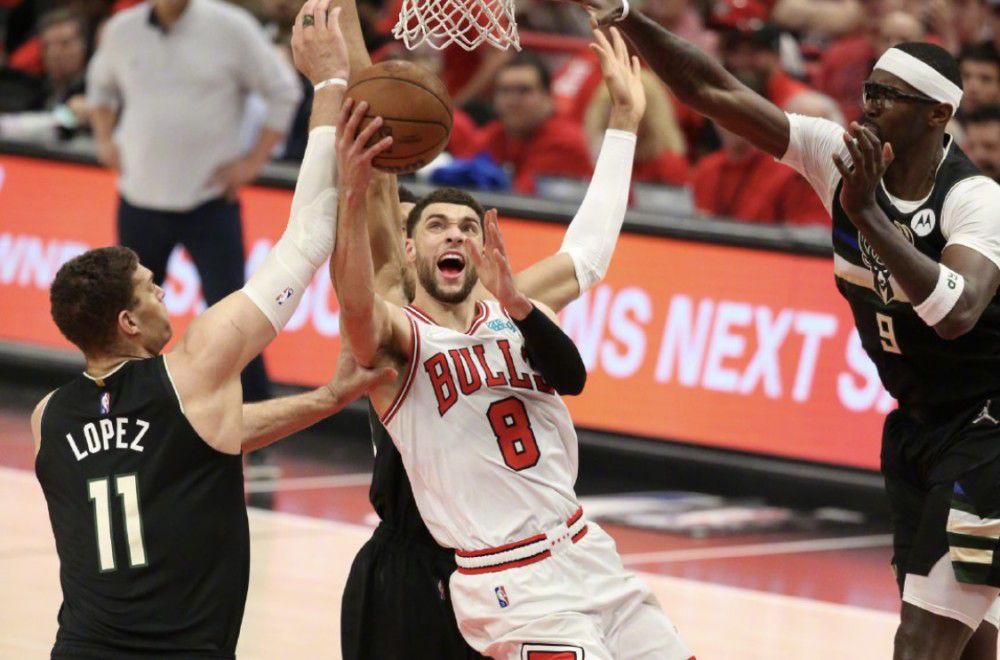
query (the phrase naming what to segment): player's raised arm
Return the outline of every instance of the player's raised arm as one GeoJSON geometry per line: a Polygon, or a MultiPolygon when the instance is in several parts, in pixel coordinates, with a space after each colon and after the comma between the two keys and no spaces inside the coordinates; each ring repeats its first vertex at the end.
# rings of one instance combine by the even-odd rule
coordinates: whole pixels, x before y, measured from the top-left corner
{"type": "Polygon", "coordinates": [[[482,251],[471,248],[469,253],[482,283],[509,315],[524,337],[526,350],[531,363],[554,389],[561,394],[577,395],[582,391],[586,381],[586,369],[578,350],[571,340],[558,326],[553,313],[546,307],[537,305],[518,288],[513,276],[497,221],[497,211],[491,208],[486,213],[483,223],[484,241],[482,251]]]}
{"type": "Polygon", "coordinates": [[[388,367],[369,369],[359,366],[350,351],[342,350],[337,362],[335,375],[329,382],[317,388],[300,394],[243,404],[243,430],[242,447],[244,452],[254,451],[308,427],[338,412],[367,391],[397,377],[397,371],[388,367]]]}
{"type": "Polygon", "coordinates": [[[633,8],[626,11],[623,0],[572,0],[587,10],[594,23],[604,25],[612,23],[626,35],[653,71],[664,81],[679,100],[725,128],[751,141],[754,145],[776,157],[781,157],[786,150],[789,140],[789,125],[785,114],[776,106],[742,84],[718,62],[689,42],[667,30],[633,8]]]}
{"type": "Polygon", "coordinates": [[[381,125],[381,118],[376,118],[359,132],[359,126],[367,108],[367,102],[355,103],[348,98],[341,112],[337,150],[338,170],[342,201],[338,222],[341,237],[330,263],[331,276],[336,284],[336,291],[341,310],[341,325],[343,336],[361,365],[369,366],[373,365],[381,349],[392,340],[394,321],[406,331],[408,327],[399,308],[388,304],[376,293],[373,262],[367,223],[367,189],[370,183],[372,171],[372,159],[391,144],[392,137],[384,138],[370,147],[365,147],[381,125]]]}
{"type": "Polygon", "coordinates": [[[645,111],[646,100],[641,80],[638,58],[630,56],[622,35],[612,27],[609,40],[602,32],[594,31],[595,41],[591,46],[598,55],[612,104],[609,124],[588,190],[567,231],[558,253],[544,259],[516,275],[516,283],[530,298],[541,301],[557,312],[604,278],[625,217],[629,194],[638,127],[645,111]]]}
{"type": "MultiPolygon", "coordinates": [[[[334,179],[335,125],[349,73],[346,52],[338,25],[339,8],[327,13],[329,0],[309,0],[303,7],[296,22],[292,42],[296,65],[316,85],[323,84],[314,96],[312,129],[300,172],[287,227],[261,266],[244,287],[211,307],[193,322],[167,359],[182,401],[186,404],[188,416],[198,418],[205,409],[218,412],[216,399],[224,391],[239,402],[239,373],[277,334],[288,321],[316,272],[331,255],[335,242],[336,187],[334,179]]],[[[199,431],[211,442],[215,423],[209,421],[203,429],[192,419],[199,431]]],[[[234,439],[226,437],[227,445],[234,439]]]]}

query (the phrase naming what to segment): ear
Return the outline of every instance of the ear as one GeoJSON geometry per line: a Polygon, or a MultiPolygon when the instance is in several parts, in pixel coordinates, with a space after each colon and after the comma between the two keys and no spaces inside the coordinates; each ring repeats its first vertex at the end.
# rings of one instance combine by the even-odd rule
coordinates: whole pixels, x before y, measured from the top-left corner
{"type": "Polygon", "coordinates": [[[127,336],[131,337],[139,334],[140,330],[136,317],[130,310],[121,310],[117,318],[118,328],[127,336]]]}
{"type": "Polygon", "coordinates": [[[933,105],[928,115],[928,124],[932,127],[945,126],[951,121],[953,114],[953,107],[949,104],[940,104],[933,105]]]}
{"type": "Polygon", "coordinates": [[[414,241],[412,237],[406,237],[404,247],[405,254],[407,261],[411,263],[415,262],[416,258],[416,251],[414,241]]]}

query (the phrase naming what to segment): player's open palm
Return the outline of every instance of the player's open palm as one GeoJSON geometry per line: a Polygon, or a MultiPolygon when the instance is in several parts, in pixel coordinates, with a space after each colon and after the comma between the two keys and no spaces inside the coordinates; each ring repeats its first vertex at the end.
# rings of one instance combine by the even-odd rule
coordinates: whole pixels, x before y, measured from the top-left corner
{"type": "Polygon", "coordinates": [[[482,251],[477,250],[474,245],[470,244],[470,257],[476,267],[480,281],[502,306],[507,307],[523,296],[516,287],[511,267],[507,257],[505,246],[499,228],[496,209],[491,209],[486,212],[483,223],[484,240],[482,251]]]}
{"type": "Polygon", "coordinates": [[[626,112],[638,123],[645,111],[646,99],[641,77],[641,69],[638,57],[630,55],[624,39],[618,30],[613,27],[608,30],[610,34],[610,41],[601,30],[594,30],[595,42],[589,45],[599,57],[605,83],[609,91],[613,111],[626,112]]]}
{"type": "Polygon", "coordinates": [[[337,165],[338,189],[342,198],[348,201],[363,199],[371,179],[374,158],[392,144],[392,136],[375,139],[383,124],[382,117],[375,117],[364,128],[360,128],[369,106],[366,101],[356,102],[349,98],[344,101],[337,127],[337,165]]]}
{"type": "Polygon", "coordinates": [[[296,19],[293,29],[291,42],[293,60],[296,68],[314,84],[333,78],[347,79],[350,73],[347,47],[339,22],[341,7],[329,9],[331,0],[308,0],[302,7],[296,19]]]}
{"type": "Polygon", "coordinates": [[[833,161],[843,179],[840,197],[841,204],[849,217],[875,204],[875,193],[878,185],[893,159],[894,155],[890,144],[881,142],[874,132],[856,122],[852,122],[848,132],[844,133],[844,139],[851,161],[849,167],[839,154],[832,155],[833,161]]]}

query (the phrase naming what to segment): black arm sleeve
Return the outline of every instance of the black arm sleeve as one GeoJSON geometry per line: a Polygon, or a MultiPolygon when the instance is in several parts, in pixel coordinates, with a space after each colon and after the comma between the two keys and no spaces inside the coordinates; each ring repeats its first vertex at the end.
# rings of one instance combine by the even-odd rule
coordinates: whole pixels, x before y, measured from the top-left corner
{"type": "Polygon", "coordinates": [[[587,375],[585,367],[577,347],[565,332],[536,306],[523,320],[512,320],[524,336],[528,357],[532,365],[558,393],[565,395],[576,395],[583,391],[587,375]]]}

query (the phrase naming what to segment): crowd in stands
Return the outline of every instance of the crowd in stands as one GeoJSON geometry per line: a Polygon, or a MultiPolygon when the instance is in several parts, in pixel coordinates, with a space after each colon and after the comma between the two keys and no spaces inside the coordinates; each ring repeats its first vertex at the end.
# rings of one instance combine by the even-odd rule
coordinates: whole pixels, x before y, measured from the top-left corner
{"type": "MultiPolygon", "coordinates": [[[[966,96],[949,132],[987,175],[1000,177],[1000,0],[634,0],[634,4],[654,20],[718,58],[738,79],[788,112],[821,116],[844,125],[861,117],[861,86],[881,52],[900,41],[927,40],[945,47],[959,58],[966,96]]],[[[447,163],[440,163],[441,182],[544,196],[546,181],[587,181],[608,118],[609,101],[595,54],[588,48],[589,28],[584,12],[570,3],[543,0],[516,0],[523,51],[503,51],[484,46],[470,53],[459,48],[407,50],[390,36],[402,0],[358,0],[363,32],[374,59],[407,58],[434,70],[447,85],[456,109],[447,163]]],[[[687,187],[698,213],[760,223],[829,225],[823,206],[800,176],[677,102],[654,75],[644,76],[649,109],[639,130],[634,179],[637,183],[687,187]]],[[[114,13],[145,10],[137,0],[0,0],[0,139],[67,139],[88,132],[90,114],[84,90],[88,60],[100,46],[103,25],[114,13]]],[[[300,0],[237,0],[260,24],[290,67],[289,37],[300,0]]],[[[304,153],[311,88],[301,78],[302,102],[273,158],[297,161],[304,153]]],[[[266,113],[251,95],[247,104],[246,129],[251,137],[266,113]]]]}

